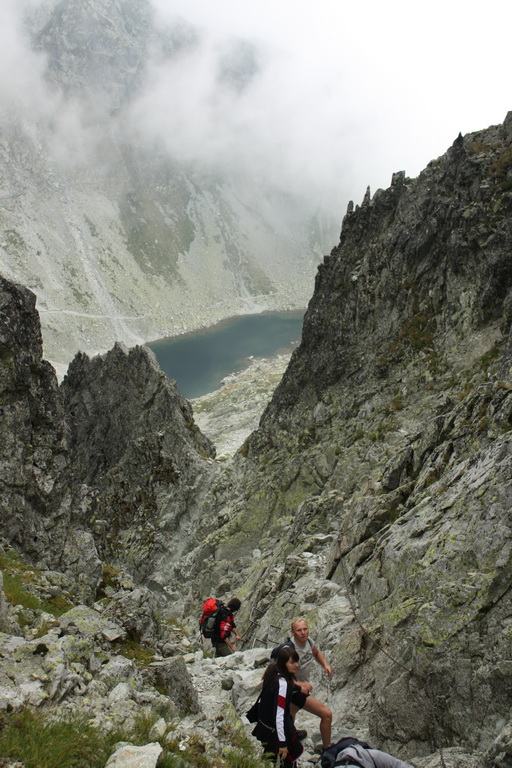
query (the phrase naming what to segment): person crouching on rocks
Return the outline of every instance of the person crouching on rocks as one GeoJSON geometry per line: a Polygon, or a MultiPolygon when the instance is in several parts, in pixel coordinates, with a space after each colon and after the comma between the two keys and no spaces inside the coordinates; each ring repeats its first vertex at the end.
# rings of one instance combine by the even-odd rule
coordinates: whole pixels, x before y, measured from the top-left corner
{"type": "Polygon", "coordinates": [[[307,697],[307,693],[302,693],[296,682],[295,678],[299,665],[299,657],[294,648],[284,647],[279,650],[276,660],[268,665],[263,677],[263,688],[259,699],[258,714],[258,721],[252,733],[262,744],[266,752],[271,754],[286,762],[284,763],[289,766],[293,765],[302,752],[303,747],[297,736],[297,732],[290,711],[290,701],[293,694],[295,700],[304,703],[307,697]]]}
{"type": "Polygon", "coordinates": [[[356,738],[350,737],[344,737],[323,752],[320,762],[321,768],[334,768],[334,766],[346,766],[346,768],[413,768],[411,765],[387,753],[371,748],[369,744],[356,738]]]}
{"type": "Polygon", "coordinates": [[[227,656],[236,651],[237,649],[234,643],[240,640],[241,638],[236,629],[234,617],[234,613],[240,609],[241,601],[237,598],[232,598],[227,604],[221,606],[218,627],[211,639],[213,647],[215,648],[215,656],[220,657],[227,656]],[[234,636],[234,642],[231,638],[232,633],[234,636]]]}

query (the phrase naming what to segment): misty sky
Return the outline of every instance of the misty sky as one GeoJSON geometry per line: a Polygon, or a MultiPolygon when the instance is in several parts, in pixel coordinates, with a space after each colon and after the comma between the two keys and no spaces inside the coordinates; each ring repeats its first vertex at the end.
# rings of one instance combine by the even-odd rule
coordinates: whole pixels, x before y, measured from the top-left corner
{"type": "Polygon", "coordinates": [[[219,35],[231,33],[269,41],[282,54],[275,62],[272,79],[275,89],[267,94],[275,149],[279,152],[279,144],[294,152],[297,165],[309,176],[325,179],[329,189],[336,195],[336,179],[341,182],[340,192],[359,201],[366,188],[388,187],[393,171],[403,170],[415,177],[430,160],[442,154],[459,134],[481,129],[502,121],[512,105],[510,38],[512,4],[507,0],[492,0],[484,4],[470,0],[431,0],[427,2],[404,0],[368,0],[359,3],[346,0],[264,0],[254,3],[229,0],[213,3],[203,0],[153,0],[162,12],[176,11],[219,35]]]}
{"type": "MultiPolygon", "coordinates": [[[[231,163],[242,172],[296,189],[303,188],[312,196],[330,199],[332,207],[342,215],[349,198],[360,203],[366,188],[388,187],[393,172],[401,170],[415,177],[430,160],[445,152],[456,136],[502,122],[508,110],[512,109],[510,39],[512,8],[511,0],[489,0],[484,4],[466,0],[431,0],[427,3],[404,0],[368,0],[363,3],[344,0],[260,0],[256,3],[234,0],[151,0],[162,26],[178,14],[202,28],[200,49],[171,66],[155,60],[140,99],[131,107],[130,120],[150,140],[160,140],[174,156],[202,163],[231,163]],[[253,40],[261,69],[241,94],[220,87],[215,73],[234,36],[253,40]]],[[[0,105],[3,115],[15,105],[28,110],[33,120],[45,118],[56,132],[62,131],[71,150],[84,155],[91,140],[90,108],[65,102],[43,84],[44,59],[31,53],[19,19],[22,5],[38,6],[39,0],[0,0],[0,105]]]]}

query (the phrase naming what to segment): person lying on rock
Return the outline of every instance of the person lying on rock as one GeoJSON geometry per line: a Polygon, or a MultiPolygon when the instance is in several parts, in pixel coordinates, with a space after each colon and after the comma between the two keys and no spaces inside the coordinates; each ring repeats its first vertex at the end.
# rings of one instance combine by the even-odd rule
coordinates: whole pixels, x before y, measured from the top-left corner
{"type": "MultiPolygon", "coordinates": [[[[291,637],[288,642],[292,644],[299,656],[300,663],[296,678],[302,692],[310,694],[313,688],[309,680],[309,674],[313,660],[319,663],[325,670],[329,678],[333,676],[333,671],[322,652],[310,637],[308,623],[304,618],[298,618],[291,623],[291,637]]],[[[329,747],[331,737],[332,711],[323,703],[309,695],[301,708],[300,701],[292,697],[290,709],[293,718],[295,718],[297,711],[302,708],[309,713],[316,715],[320,718],[320,731],[323,748],[329,747]]],[[[299,734],[303,738],[301,730],[299,734]]]]}
{"type": "Polygon", "coordinates": [[[341,739],[323,752],[320,762],[321,768],[337,768],[342,765],[348,768],[413,768],[410,764],[406,763],[399,759],[379,750],[371,748],[366,742],[350,737],[346,737],[341,739]]]}
{"type": "Polygon", "coordinates": [[[232,598],[227,604],[221,606],[219,620],[217,624],[213,635],[211,641],[214,648],[216,657],[221,657],[229,655],[237,650],[235,642],[242,640],[236,629],[234,614],[240,609],[241,601],[237,598],[232,598]],[[234,641],[231,638],[232,633],[234,641]]]}
{"type": "Polygon", "coordinates": [[[294,679],[299,666],[299,657],[294,648],[285,645],[277,653],[275,661],[271,662],[266,669],[263,676],[263,687],[258,701],[257,712],[257,723],[252,733],[262,744],[266,753],[273,755],[284,762],[287,767],[293,765],[303,750],[293,719],[290,713],[290,702],[293,695],[301,706],[307,698],[307,694],[302,692],[294,679]]]}

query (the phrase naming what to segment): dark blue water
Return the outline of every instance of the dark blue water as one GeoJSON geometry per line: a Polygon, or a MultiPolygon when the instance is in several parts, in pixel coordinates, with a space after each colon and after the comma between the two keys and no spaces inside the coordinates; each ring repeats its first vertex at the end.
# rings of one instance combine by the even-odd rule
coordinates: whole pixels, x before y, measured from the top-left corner
{"type": "Polygon", "coordinates": [[[269,357],[281,350],[290,349],[294,342],[300,342],[304,311],[292,311],[239,316],[229,319],[207,329],[153,342],[147,345],[154,351],[161,368],[169,377],[176,380],[180,392],[186,397],[191,399],[216,390],[221,386],[221,380],[230,373],[242,370],[247,365],[249,356],[260,357],[269,357]]]}

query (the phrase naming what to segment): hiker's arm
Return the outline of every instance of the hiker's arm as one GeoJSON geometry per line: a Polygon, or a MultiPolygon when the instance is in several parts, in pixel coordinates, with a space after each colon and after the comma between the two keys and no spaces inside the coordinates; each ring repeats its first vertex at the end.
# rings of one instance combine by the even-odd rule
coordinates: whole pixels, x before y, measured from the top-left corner
{"type": "Polygon", "coordinates": [[[222,641],[225,642],[232,651],[236,651],[237,650],[235,644],[228,638],[230,637],[227,637],[222,641]]]}
{"type": "Polygon", "coordinates": [[[332,668],[327,661],[324,655],[317,646],[314,646],[312,652],[314,657],[319,664],[323,667],[327,674],[330,679],[333,674],[332,668]]]}
{"type": "Polygon", "coordinates": [[[294,678],[294,682],[300,689],[304,694],[309,695],[311,692],[313,688],[312,684],[308,681],[299,681],[295,679],[294,678]]]}

